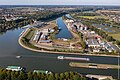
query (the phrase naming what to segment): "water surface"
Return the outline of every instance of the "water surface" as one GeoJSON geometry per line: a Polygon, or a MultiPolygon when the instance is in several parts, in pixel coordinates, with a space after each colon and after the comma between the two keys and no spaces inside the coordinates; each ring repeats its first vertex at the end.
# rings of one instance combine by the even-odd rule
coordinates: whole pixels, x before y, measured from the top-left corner
{"type": "Polygon", "coordinates": [[[61,16],[60,19],[59,17],[56,21],[59,28],[61,28],[61,29],[58,34],[57,33],[55,37],[58,38],[62,38],[69,39],[73,37],[72,35],[66,26],[66,25],[63,20],[61,16]]]}
{"type": "MultiPolygon", "coordinates": [[[[54,72],[59,72],[57,73],[68,71],[73,71],[85,74],[96,74],[109,75],[113,76],[117,78],[117,75],[118,71],[116,70],[112,70],[110,69],[106,70],[98,69],[100,70],[92,69],[77,68],[73,68],[69,66],[69,62],[72,62],[69,60],[59,60],[58,61],[57,56],[61,55],[59,54],[55,54],[43,53],[33,52],[25,49],[21,47],[18,43],[19,34],[21,33],[23,29],[17,28],[19,29],[10,30],[5,33],[1,35],[0,36],[0,67],[5,68],[10,65],[18,65],[26,68],[28,70],[26,71],[37,69],[48,70],[54,72]],[[15,57],[18,55],[22,56],[22,58],[18,59],[15,57]]],[[[85,57],[90,58],[90,63],[92,62],[96,63],[111,64],[116,64],[117,66],[118,60],[118,59],[114,57],[107,57],[91,56],[69,55],[62,55],[65,56],[70,56],[81,57],[85,57]]],[[[71,61],[74,62],[83,62],[81,61],[71,61]]]]}

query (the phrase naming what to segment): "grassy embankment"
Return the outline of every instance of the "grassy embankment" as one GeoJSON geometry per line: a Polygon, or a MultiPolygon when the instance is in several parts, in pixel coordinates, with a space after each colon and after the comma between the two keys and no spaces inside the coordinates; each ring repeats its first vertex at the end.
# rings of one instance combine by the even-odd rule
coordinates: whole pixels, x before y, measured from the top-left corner
{"type": "Polygon", "coordinates": [[[120,32],[118,33],[112,34],[108,34],[110,35],[115,39],[120,41],[120,32]]]}
{"type": "Polygon", "coordinates": [[[23,37],[21,39],[21,43],[30,48],[37,49],[37,50],[41,48],[38,48],[31,44],[29,42],[33,35],[35,31],[34,27],[33,29],[32,27],[27,34],[23,37]]]}
{"type": "Polygon", "coordinates": [[[59,33],[58,27],[57,26],[55,22],[54,23],[54,28],[52,28],[56,31],[50,34],[50,39],[52,39],[52,41],[56,40],[55,36],[58,32],[59,33]]]}
{"type": "Polygon", "coordinates": [[[79,18],[85,18],[90,19],[101,18],[107,18],[104,16],[76,16],[79,18]]]}

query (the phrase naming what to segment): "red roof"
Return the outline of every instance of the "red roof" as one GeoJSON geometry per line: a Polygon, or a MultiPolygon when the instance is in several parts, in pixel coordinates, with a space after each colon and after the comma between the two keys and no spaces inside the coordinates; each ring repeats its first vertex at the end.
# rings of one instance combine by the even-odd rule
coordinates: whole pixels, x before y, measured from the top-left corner
{"type": "Polygon", "coordinates": [[[96,38],[103,38],[100,36],[96,36],[96,38]]]}

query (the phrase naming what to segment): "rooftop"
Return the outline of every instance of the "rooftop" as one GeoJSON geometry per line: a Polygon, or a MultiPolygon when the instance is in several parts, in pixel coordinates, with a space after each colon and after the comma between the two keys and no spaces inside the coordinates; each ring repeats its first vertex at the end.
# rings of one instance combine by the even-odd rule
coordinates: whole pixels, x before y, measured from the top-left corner
{"type": "Polygon", "coordinates": [[[89,45],[100,45],[96,39],[89,39],[87,40],[88,44],[89,45]]]}

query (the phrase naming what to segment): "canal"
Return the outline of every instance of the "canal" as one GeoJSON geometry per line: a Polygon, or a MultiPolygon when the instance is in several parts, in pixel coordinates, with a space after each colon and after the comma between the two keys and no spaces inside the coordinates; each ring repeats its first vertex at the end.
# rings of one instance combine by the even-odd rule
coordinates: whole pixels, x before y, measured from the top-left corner
{"type": "Polygon", "coordinates": [[[58,38],[62,38],[69,39],[73,37],[72,35],[66,26],[66,25],[63,20],[61,16],[60,18],[57,18],[56,22],[58,26],[60,29],[59,33],[58,34],[57,33],[55,37],[58,38]]]}
{"type": "MultiPolygon", "coordinates": [[[[60,54],[55,54],[43,53],[33,52],[25,49],[21,47],[18,43],[19,34],[24,30],[19,28],[18,29],[10,30],[9,30],[5,33],[4,34],[0,34],[0,66],[1,68],[5,68],[10,65],[18,65],[26,68],[28,72],[30,69],[31,71],[35,69],[49,70],[50,71],[59,73],[62,72],[69,71],[73,71],[78,72],[84,74],[95,74],[110,75],[116,78],[117,78],[118,74],[118,70],[114,70],[108,69],[104,70],[100,69],[91,69],[77,68],[73,68],[68,65],[70,61],[71,60],[59,60],[58,61],[57,56],[60,56],[60,54]],[[18,55],[22,56],[21,58],[17,59],[16,56],[18,55]]],[[[118,62],[118,58],[112,57],[108,57],[92,56],[69,55],[63,55],[66,56],[70,56],[81,57],[85,57],[90,58],[90,63],[92,62],[96,63],[109,64],[116,64],[116,66],[118,62]]],[[[71,61],[73,62],[82,62],[80,61],[71,61]]]]}

